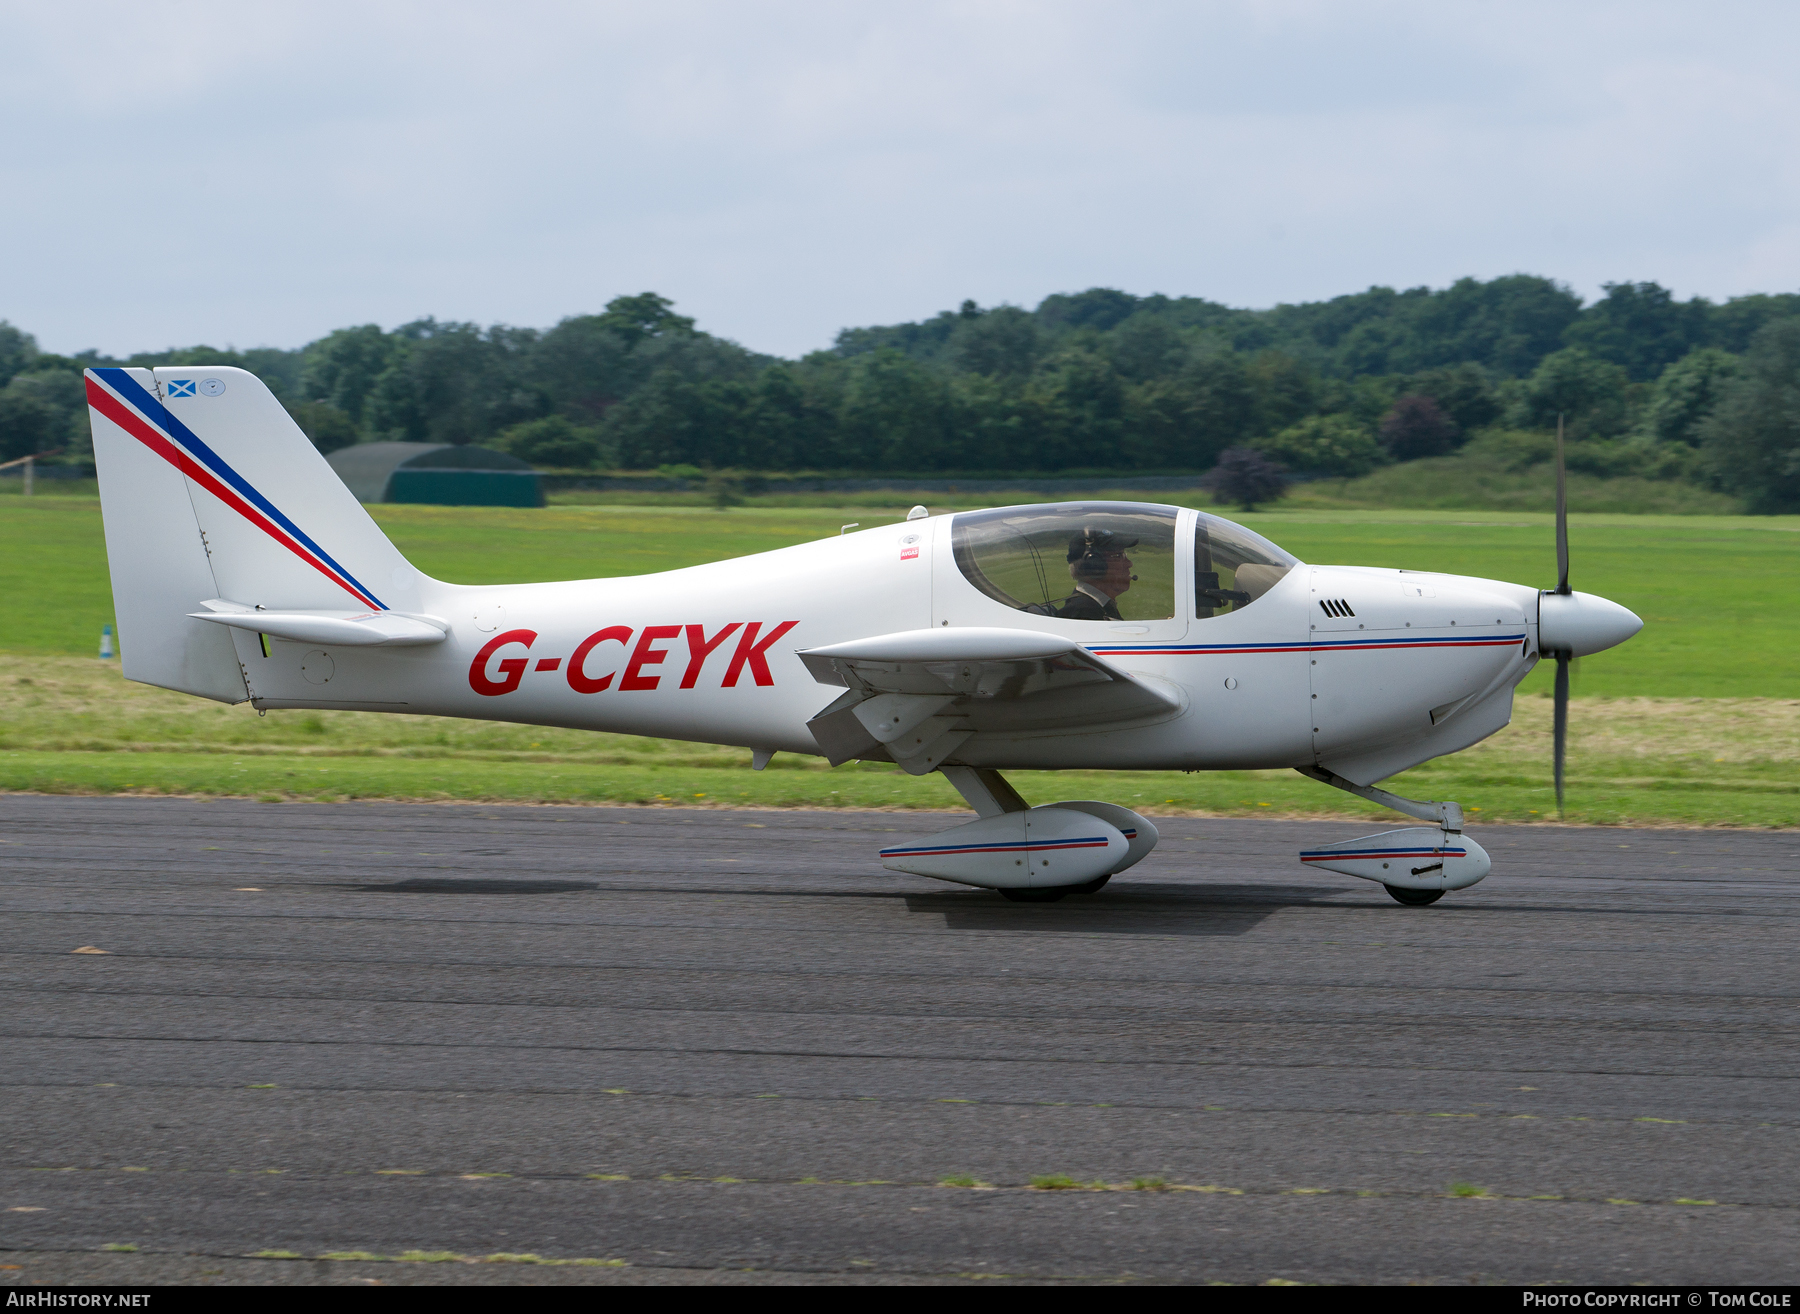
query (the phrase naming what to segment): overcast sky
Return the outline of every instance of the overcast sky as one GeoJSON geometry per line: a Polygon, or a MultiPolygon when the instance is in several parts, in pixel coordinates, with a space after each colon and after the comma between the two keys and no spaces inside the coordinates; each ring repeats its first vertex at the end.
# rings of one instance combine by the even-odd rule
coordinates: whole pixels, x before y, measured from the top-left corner
{"type": "Polygon", "coordinates": [[[133,350],[194,343],[295,346],[338,326],[422,316],[543,326],[627,292],[661,291],[709,330],[784,356],[828,346],[839,327],[917,319],[961,302],[1036,304],[1045,294],[1102,285],[1254,306],[1523,271],[1555,276],[1591,297],[1605,280],[1650,280],[1711,298],[1800,287],[1800,5],[1789,3],[1372,2],[988,3],[360,3],[0,3],[0,316],[37,334],[46,350],[133,350]]]}

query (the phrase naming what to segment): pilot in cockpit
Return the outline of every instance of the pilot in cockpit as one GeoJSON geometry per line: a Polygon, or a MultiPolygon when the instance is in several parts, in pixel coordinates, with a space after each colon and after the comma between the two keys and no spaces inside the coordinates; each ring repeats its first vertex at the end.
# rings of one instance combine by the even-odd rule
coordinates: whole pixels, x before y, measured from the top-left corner
{"type": "Polygon", "coordinates": [[[1054,608],[1054,615],[1066,619],[1118,621],[1122,619],[1116,599],[1130,589],[1135,576],[1131,574],[1132,561],[1125,555],[1125,549],[1136,546],[1139,540],[1134,537],[1126,537],[1105,529],[1089,526],[1070,538],[1067,555],[1070,573],[1075,583],[1075,591],[1054,608]]]}

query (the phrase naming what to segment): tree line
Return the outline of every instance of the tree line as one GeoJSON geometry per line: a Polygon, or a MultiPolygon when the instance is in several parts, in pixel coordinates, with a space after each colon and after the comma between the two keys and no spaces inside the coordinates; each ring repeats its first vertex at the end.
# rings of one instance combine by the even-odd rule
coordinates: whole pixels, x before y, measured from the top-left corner
{"type": "Polygon", "coordinates": [[[1518,462],[1543,459],[1557,415],[1565,415],[1576,469],[1700,480],[1742,495],[1759,510],[1800,509],[1800,294],[1680,300],[1655,283],[1613,283],[1591,304],[1549,278],[1518,275],[1400,291],[1381,287],[1324,301],[1247,311],[1204,300],[1098,289],[1050,296],[1033,309],[965,303],[920,322],[842,330],[831,348],[787,361],[704,332],[656,293],[625,296],[544,330],[421,319],[388,331],[373,325],[340,329],[296,350],[188,348],[113,358],[43,354],[29,335],[0,321],[0,451],[8,456],[60,447],[79,459],[86,442],[79,370],[88,365],[234,364],[263,376],[321,450],[379,440],[486,444],[551,469],[701,468],[908,475],[1208,471],[1225,451],[1248,449],[1298,475],[1350,477],[1391,462],[1448,454],[1475,441],[1518,462]]]}

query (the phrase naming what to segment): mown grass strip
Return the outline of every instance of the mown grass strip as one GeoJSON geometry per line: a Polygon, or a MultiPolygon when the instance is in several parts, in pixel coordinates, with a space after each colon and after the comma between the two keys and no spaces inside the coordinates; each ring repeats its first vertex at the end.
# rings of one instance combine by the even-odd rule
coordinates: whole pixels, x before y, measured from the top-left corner
{"type": "MultiPolygon", "coordinates": [[[[941,780],[878,770],[752,772],[742,768],[607,766],[381,758],[346,758],[320,769],[317,759],[273,754],[234,756],[214,753],[0,752],[0,791],[84,796],[119,794],[250,798],[267,802],[397,801],[801,809],[963,810],[960,801],[941,780]]],[[[1340,817],[1371,826],[1404,824],[1392,813],[1285,773],[1212,773],[1173,777],[1150,773],[1018,773],[1010,777],[1029,801],[1090,797],[1124,803],[1153,818],[1225,816],[1340,817]]],[[[1575,824],[1785,827],[1800,825],[1800,795],[1793,791],[1725,790],[1670,781],[1618,786],[1588,779],[1572,790],[1566,820],[1575,824]]],[[[1547,785],[1496,784],[1470,772],[1439,771],[1422,783],[1403,775],[1388,786],[1414,796],[1461,798],[1470,809],[1471,825],[1555,820],[1547,785]]]]}

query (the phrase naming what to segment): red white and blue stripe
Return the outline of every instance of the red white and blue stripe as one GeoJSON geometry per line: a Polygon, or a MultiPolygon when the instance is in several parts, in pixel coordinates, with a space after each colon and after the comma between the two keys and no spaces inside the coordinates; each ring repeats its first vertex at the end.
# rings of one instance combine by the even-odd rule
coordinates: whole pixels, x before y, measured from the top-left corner
{"type": "Polygon", "coordinates": [[[1414,637],[1377,637],[1337,640],[1316,639],[1295,643],[1265,642],[1261,643],[1207,644],[1176,643],[1121,645],[1106,644],[1089,646],[1088,651],[1099,656],[1134,656],[1157,655],[1184,656],[1411,649],[1507,647],[1521,643],[1527,636],[1522,632],[1496,635],[1476,634],[1466,638],[1429,635],[1414,637]]]}
{"type": "Polygon", "coordinates": [[[963,844],[902,846],[880,850],[879,856],[884,859],[901,857],[944,856],[958,856],[968,854],[1053,852],[1106,847],[1109,841],[1105,836],[1075,837],[1054,840],[1030,840],[1003,842],[987,842],[963,844]]]}
{"type": "Polygon", "coordinates": [[[123,368],[109,367],[89,370],[87,394],[90,406],[179,470],[264,533],[368,607],[387,611],[386,605],[173,414],[123,368]]]}
{"type": "Polygon", "coordinates": [[[1303,862],[1312,862],[1352,860],[1410,860],[1420,858],[1451,858],[1467,856],[1467,849],[1457,847],[1393,847],[1395,848],[1337,849],[1302,851],[1299,858],[1303,862]]]}

